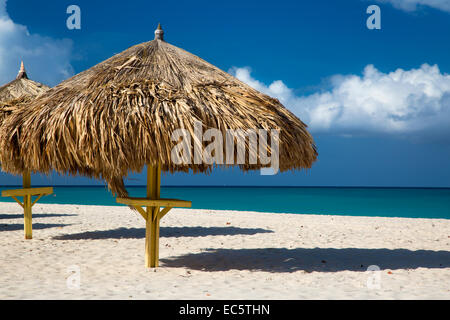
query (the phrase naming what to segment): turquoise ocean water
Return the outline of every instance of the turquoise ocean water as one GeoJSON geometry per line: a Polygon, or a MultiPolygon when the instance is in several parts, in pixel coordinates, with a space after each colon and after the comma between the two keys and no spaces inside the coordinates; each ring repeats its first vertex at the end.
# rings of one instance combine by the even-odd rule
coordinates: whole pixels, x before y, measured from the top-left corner
{"type": "MultiPolygon", "coordinates": [[[[161,197],[191,200],[195,209],[212,209],[305,214],[329,214],[336,215],[369,216],[426,218],[441,218],[450,219],[450,188],[435,189],[407,188],[358,188],[300,187],[161,187],[161,197]]],[[[79,204],[90,205],[118,205],[113,197],[105,187],[54,187],[54,195],[46,196],[39,200],[40,203],[79,204]]],[[[146,193],[145,187],[128,187],[130,196],[144,197],[146,193]]],[[[0,198],[2,202],[13,202],[12,198],[0,198]]]]}

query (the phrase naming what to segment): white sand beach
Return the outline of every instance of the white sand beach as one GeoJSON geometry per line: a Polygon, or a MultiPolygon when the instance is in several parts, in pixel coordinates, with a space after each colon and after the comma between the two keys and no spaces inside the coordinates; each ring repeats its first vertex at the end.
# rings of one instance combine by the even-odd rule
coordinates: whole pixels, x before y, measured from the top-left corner
{"type": "Polygon", "coordinates": [[[114,207],[36,204],[33,208],[33,240],[23,240],[23,211],[16,203],[0,203],[0,299],[450,299],[450,220],[358,217],[283,214],[175,209],[161,220],[160,269],[148,269],[144,268],[144,221],[138,214],[125,207],[114,207]],[[369,265],[377,265],[381,270],[378,274],[366,271],[369,265]],[[78,271],[80,282],[77,288],[78,271]]]}

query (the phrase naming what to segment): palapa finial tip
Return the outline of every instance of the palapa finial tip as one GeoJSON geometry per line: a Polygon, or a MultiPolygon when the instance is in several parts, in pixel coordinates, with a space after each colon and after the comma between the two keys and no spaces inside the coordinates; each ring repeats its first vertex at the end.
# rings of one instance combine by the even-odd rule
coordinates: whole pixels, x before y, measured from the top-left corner
{"type": "Polygon", "coordinates": [[[163,42],[164,38],[164,32],[162,28],[160,23],[159,22],[157,29],[155,31],[155,40],[162,40],[163,42]]]}
{"type": "Polygon", "coordinates": [[[17,79],[21,79],[23,78],[28,79],[28,78],[24,65],[23,60],[21,60],[21,64],[19,72],[16,78],[17,79]]]}

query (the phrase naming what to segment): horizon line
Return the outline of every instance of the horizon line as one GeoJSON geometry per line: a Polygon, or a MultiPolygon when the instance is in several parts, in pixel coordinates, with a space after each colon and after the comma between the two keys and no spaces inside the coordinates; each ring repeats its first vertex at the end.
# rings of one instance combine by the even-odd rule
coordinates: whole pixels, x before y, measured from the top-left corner
{"type": "MultiPolygon", "coordinates": [[[[450,189],[450,186],[446,187],[437,187],[415,186],[293,186],[275,185],[273,186],[267,185],[204,185],[161,185],[161,187],[170,188],[332,188],[365,189],[450,189]]],[[[72,188],[78,187],[99,188],[103,188],[107,189],[107,186],[97,185],[63,185],[37,184],[32,187],[48,187],[65,188],[63,187],[72,188]]],[[[20,183],[15,185],[0,185],[0,188],[23,187],[20,183]]],[[[126,188],[146,188],[146,185],[127,185],[126,188]]]]}

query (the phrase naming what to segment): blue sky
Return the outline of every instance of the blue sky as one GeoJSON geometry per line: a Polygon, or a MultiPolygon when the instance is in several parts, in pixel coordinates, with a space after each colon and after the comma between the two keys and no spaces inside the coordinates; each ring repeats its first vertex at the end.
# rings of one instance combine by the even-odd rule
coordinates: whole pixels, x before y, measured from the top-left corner
{"type": "MultiPolygon", "coordinates": [[[[53,85],[106,59],[138,43],[151,40],[157,23],[162,23],[167,41],[197,55],[264,92],[276,97],[309,125],[319,150],[319,161],[307,172],[291,172],[270,176],[260,176],[258,172],[247,174],[235,170],[218,170],[210,175],[169,175],[164,177],[164,183],[170,185],[262,185],[450,187],[450,13],[450,2],[446,0],[332,1],[203,1],[140,1],[114,2],[94,0],[48,1],[7,0],[0,0],[0,85],[15,78],[20,60],[24,59],[31,79],[53,85]],[[81,30],[67,30],[66,25],[66,7],[76,3],[81,9],[81,30]],[[381,8],[381,30],[368,30],[366,8],[375,3],[381,8]]],[[[89,184],[94,182],[88,179],[57,176],[45,177],[33,176],[33,184],[89,184]]],[[[1,173],[0,184],[18,184],[20,179],[1,173]]],[[[133,174],[128,184],[144,184],[143,175],[133,174]]]]}

